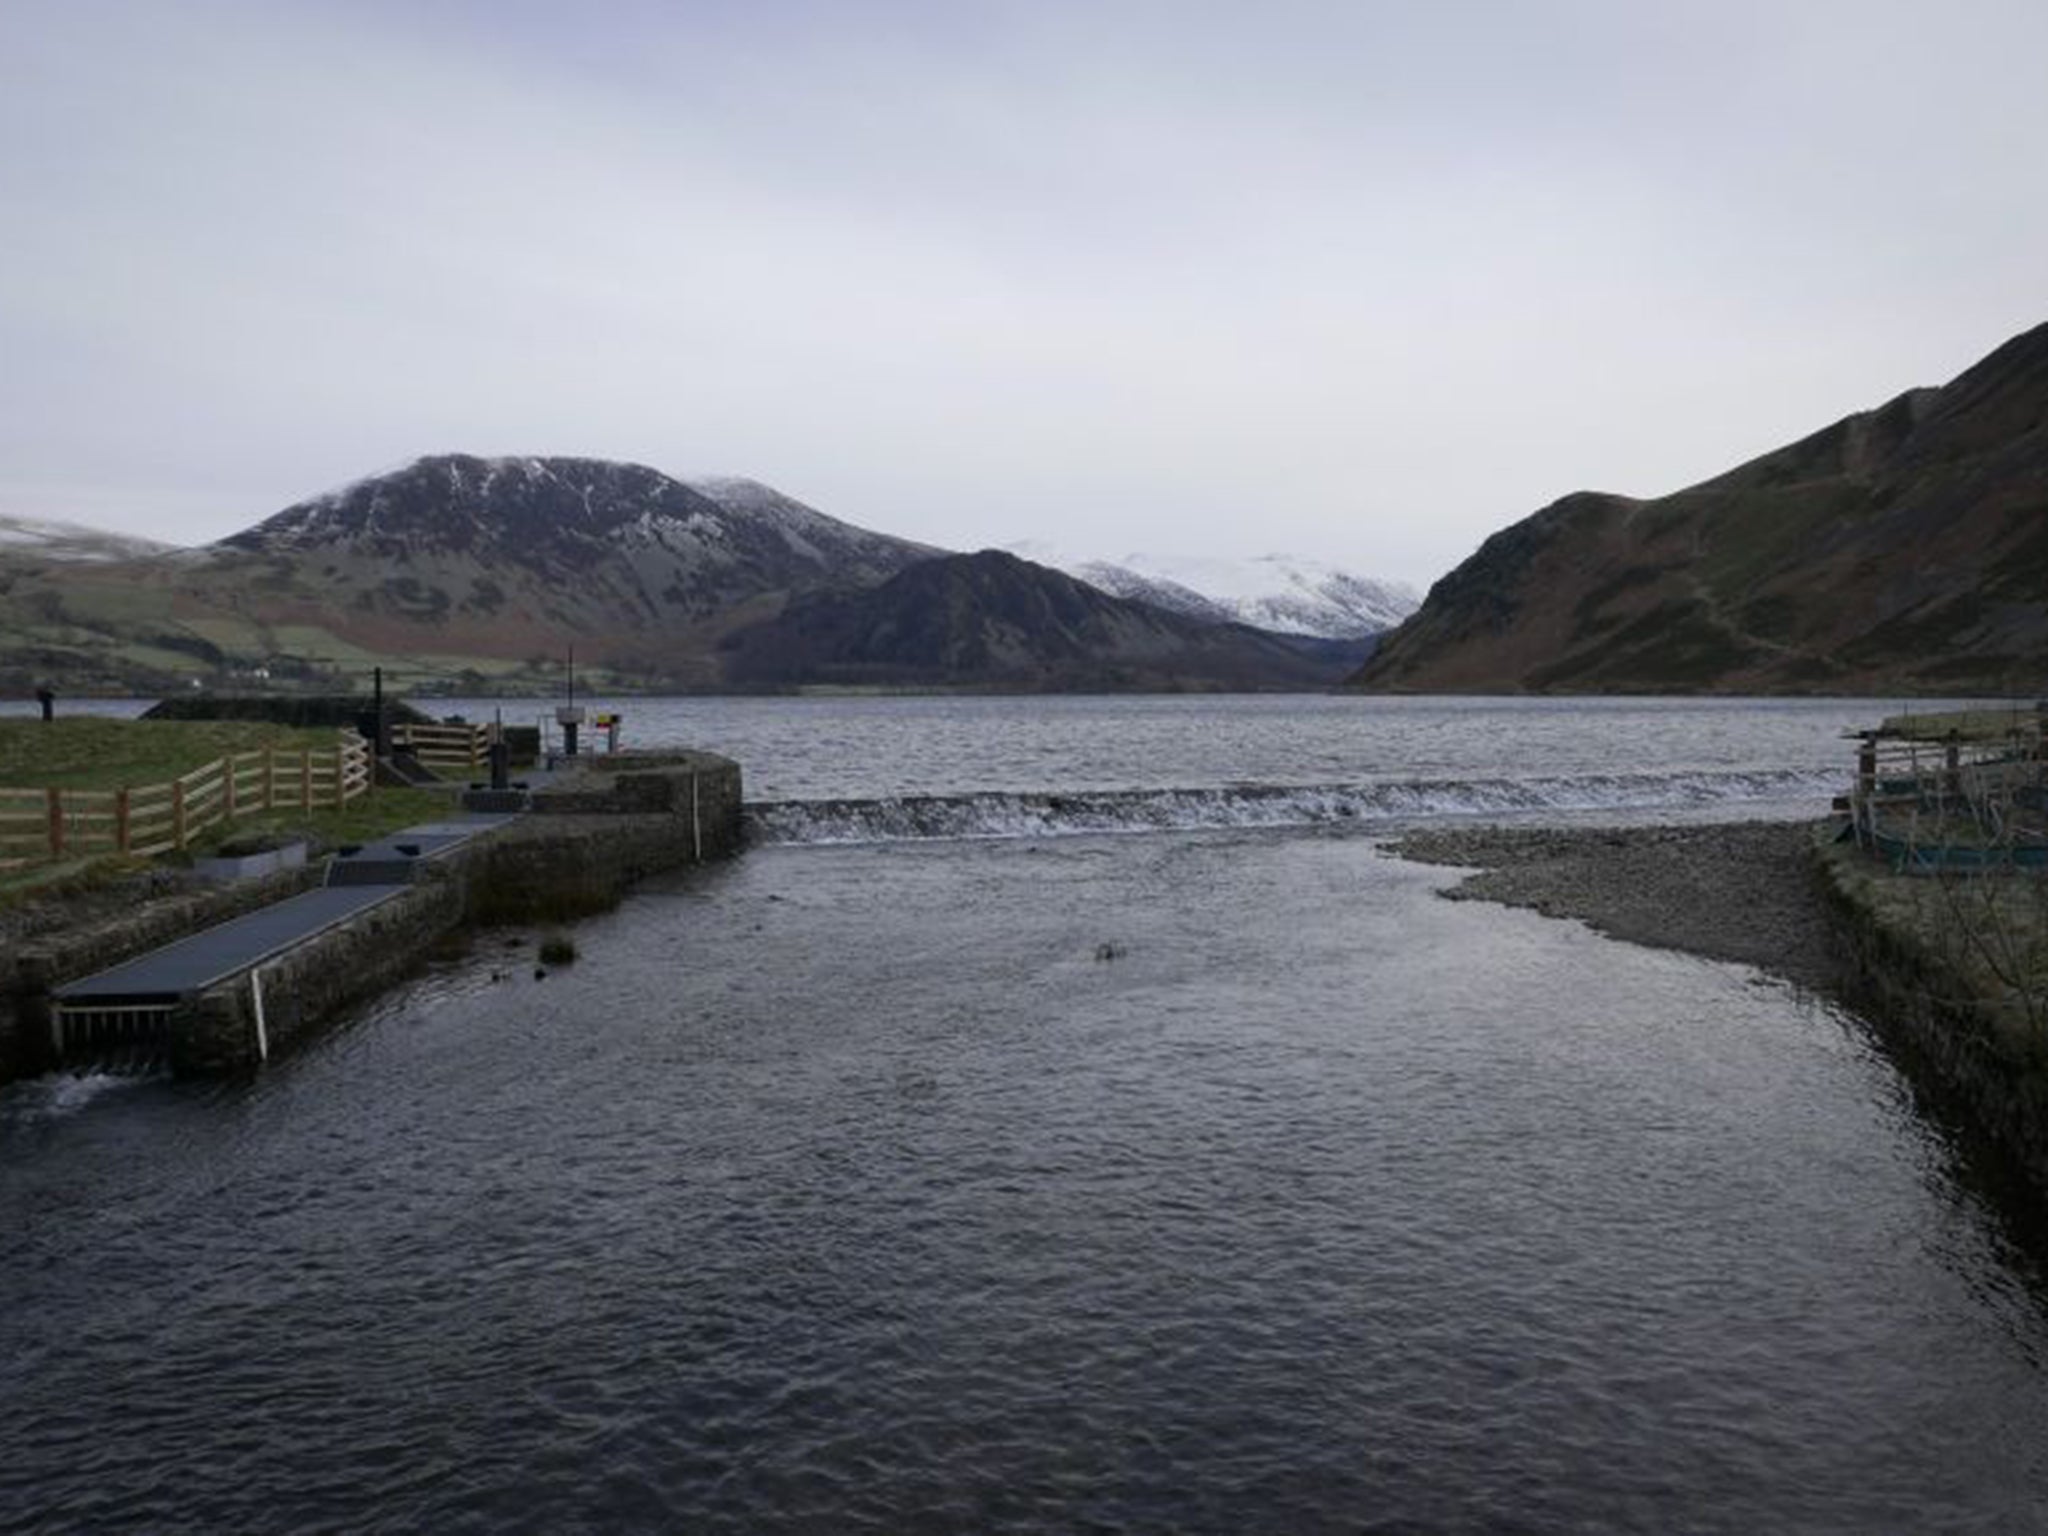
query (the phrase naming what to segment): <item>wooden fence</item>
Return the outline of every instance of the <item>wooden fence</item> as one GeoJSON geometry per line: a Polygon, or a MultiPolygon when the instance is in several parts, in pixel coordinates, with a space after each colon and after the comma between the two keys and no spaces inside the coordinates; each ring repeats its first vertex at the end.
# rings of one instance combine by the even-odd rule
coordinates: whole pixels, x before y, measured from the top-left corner
{"type": "Polygon", "coordinates": [[[268,748],[226,756],[169,782],[109,790],[0,788],[0,871],[49,860],[117,854],[149,856],[182,848],[213,826],[275,809],[339,807],[367,792],[371,782],[370,744],[352,731],[344,731],[333,749],[292,752],[268,748]]]}
{"type": "Polygon", "coordinates": [[[1873,840],[1886,833],[1915,844],[2006,840],[2039,834],[2041,817],[2038,808],[2043,785],[2048,782],[2048,753],[2037,730],[2013,732],[2007,740],[1896,739],[1870,733],[1862,740],[1849,807],[1858,835],[1873,840]]]}
{"type": "Polygon", "coordinates": [[[486,761],[488,728],[481,724],[432,724],[396,723],[391,728],[391,745],[394,750],[410,750],[428,769],[464,776],[479,773],[486,761]]]}

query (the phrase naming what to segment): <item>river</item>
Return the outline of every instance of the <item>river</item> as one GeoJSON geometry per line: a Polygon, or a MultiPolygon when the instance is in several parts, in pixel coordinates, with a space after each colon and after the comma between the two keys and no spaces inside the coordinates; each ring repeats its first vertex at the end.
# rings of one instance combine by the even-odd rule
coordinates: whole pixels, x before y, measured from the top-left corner
{"type": "Polygon", "coordinates": [[[487,933],[264,1076],[238,1084],[51,1078],[0,1091],[0,1527],[36,1530],[2024,1530],[2048,1518],[2048,1290],[2034,1215],[1997,1199],[1852,1015],[1743,968],[1632,947],[1529,913],[1435,899],[1452,874],[1385,857],[1375,833],[1447,815],[1657,818],[1811,813],[1845,769],[1840,733],[1876,712],[1858,703],[930,700],[620,701],[630,742],[688,741],[739,757],[761,810],[755,846],[732,864],[657,881],[577,931],[578,962],[537,975],[530,935],[487,933]]]}

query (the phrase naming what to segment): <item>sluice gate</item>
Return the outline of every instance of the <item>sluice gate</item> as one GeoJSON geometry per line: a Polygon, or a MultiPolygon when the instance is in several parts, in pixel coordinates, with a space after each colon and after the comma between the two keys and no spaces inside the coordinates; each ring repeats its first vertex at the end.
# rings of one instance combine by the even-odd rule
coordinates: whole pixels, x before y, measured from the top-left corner
{"type": "Polygon", "coordinates": [[[54,1056],[59,1070],[139,1075],[168,1071],[171,1061],[172,1021],[177,1005],[173,1000],[111,1004],[98,1002],[58,1003],[52,1010],[51,1027],[54,1056]]]}

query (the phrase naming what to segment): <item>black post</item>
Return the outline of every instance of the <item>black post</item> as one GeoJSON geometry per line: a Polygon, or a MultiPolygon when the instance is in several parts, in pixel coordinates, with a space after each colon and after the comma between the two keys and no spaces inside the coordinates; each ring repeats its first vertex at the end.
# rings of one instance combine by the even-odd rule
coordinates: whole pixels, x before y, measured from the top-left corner
{"type": "Polygon", "coordinates": [[[380,759],[385,756],[387,731],[385,721],[381,664],[373,668],[373,706],[374,716],[373,739],[373,757],[380,759]]]}
{"type": "Polygon", "coordinates": [[[578,752],[578,727],[581,720],[575,709],[574,647],[572,643],[567,649],[567,707],[561,718],[565,757],[575,757],[578,752]]]}
{"type": "Polygon", "coordinates": [[[54,708],[55,696],[53,690],[46,685],[36,687],[35,696],[40,707],[41,718],[45,723],[54,720],[54,708]]]}

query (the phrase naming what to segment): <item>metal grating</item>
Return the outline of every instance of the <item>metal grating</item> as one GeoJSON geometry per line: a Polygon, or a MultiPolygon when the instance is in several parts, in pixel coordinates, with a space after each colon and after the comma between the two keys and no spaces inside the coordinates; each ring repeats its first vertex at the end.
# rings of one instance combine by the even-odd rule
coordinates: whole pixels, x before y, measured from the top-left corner
{"type": "Polygon", "coordinates": [[[52,1013],[52,1033],[56,1059],[61,1069],[137,1075],[167,1070],[170,1062],[171,1032],[175,1003],[137,1003],[104,1005],[59,1003],[52,1013]]]}

